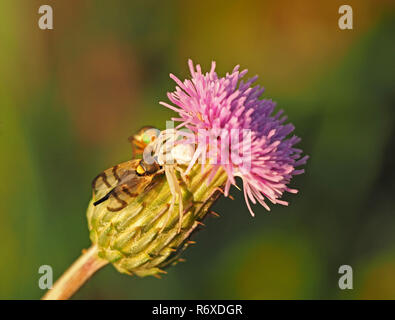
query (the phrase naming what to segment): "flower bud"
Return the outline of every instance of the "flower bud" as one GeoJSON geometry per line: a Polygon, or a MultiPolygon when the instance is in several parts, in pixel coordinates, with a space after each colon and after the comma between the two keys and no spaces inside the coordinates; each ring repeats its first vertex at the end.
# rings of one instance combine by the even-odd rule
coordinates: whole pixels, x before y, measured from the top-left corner
{"type": "Polygon", "coordinates": [[[220,195],[227,178],[225,171],[221,169],[217,171],[213,178],[209,181],[210,172],[213,168],[207,165],[203,171],[200,165],[196,164],[187,176],[183,177],[177,172],[177,176],[182,192],[182,202],[184,210],[181,223],[181,230],[179,226],[179,202],[169,212],[172,195],[165,174],[159,174],[145,191],[133,198],[128,205],[119,211],[109,211],[106,205],[93,205],[98,199],[94,194],[87,211],[87,215],[91,241],[98,246],[98,255],[112,263],[119,272],[132,275],[145,276],[152,275],[158,277],[160,273],[165,273],[164,268],[179,261],[179,256],[189,245],[188,240],[193,232],[198,229],[211,206],[220,195]]]}

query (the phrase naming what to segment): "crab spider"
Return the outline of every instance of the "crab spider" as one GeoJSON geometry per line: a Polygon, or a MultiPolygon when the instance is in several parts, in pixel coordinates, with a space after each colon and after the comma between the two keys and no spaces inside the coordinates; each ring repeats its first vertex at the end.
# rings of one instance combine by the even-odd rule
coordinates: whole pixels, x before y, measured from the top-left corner
{"type": "Polygon", "coordinates": [[[194,148],[192,144],[180,144],[179,141],[185,137],[181,132],[174,129],[166,129],[160,133],[156,139],[148,145],[147,151],[151,154],[153,154],[153,159],[161,166],[165,173],[172,197],[166,218],[162,226],[160,231],[163,231],[168,222],[177,200],[179,205],[179,223],[178,232],[180,232],[182,226],[183,210],[182,191],[176,175],[177,170],[179,172],[184,183],[186,183],[184,171],[180,165],[187,165],[191,160],[194,153],[194,148]]]}

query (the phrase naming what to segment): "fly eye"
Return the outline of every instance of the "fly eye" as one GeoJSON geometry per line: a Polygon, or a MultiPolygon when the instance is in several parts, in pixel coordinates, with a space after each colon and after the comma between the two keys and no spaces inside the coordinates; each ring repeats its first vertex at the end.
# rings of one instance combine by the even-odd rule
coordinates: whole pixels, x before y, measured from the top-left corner
{"type": "Polygon", "coordinates": [[[136,169],[136,173],[139,175],[144,175],[146,172],[146,170],[139,164],[136,169]]]}
{"type": "Polygon", "coordinates": [[[149,128],[151,129],[147,129],[142,135],[142,141],[146,144],[148,144],[152,142],[158,137],[160,132],[159,130],[154,128],[149,128]]]}
{"type": "Polygon", "coordinates": [[[145,144],[149,144],[151,141],[151,137],[149,135],[145,134],[142,136],[142,139],[145,144]]]}

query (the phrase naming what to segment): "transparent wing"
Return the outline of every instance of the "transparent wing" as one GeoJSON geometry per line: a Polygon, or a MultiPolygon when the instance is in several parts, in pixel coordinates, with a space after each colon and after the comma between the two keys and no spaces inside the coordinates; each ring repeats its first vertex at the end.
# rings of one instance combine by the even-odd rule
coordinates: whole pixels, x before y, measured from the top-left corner
{"type": "Polygon", "coordinates": [[[104,171],[95,178],[92,183],[92,186],[94,194],[94,205],[106,205],[109,211],[119,211],[126,207],[129,203],[149,186],[155,174],[140,176],[136,174],[136,169],[141,160],[135,159],[115,166],[104,171]]]}
{"type": "Polygon", "coordinates": [[[119,184],[124,176],[134,172],[139,162],[138,158],[114,166],[102,172],[93,179],[92,184],[92,188],[95,196],[102,196],[106,194],[119,184]]]}
{"type": "Polygon", "coordinates": [[[139,193],[135,192],[137,187],[141,182],[140,177],[135,174],[135,170],[140,160],[135,159],[117,165],[110,168],[97,175],[92,182],[93,196],[95,201],[94,206],[99,205],[106,201],[109,211],[118,211],[125,207],[130,201],[134,197],[139,193]]]}

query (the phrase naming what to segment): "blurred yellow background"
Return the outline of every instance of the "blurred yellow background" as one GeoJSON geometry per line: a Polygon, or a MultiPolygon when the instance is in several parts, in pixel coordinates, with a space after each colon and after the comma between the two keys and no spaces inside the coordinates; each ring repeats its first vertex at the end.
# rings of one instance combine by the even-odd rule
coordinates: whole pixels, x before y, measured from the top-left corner
{"type": "Polygon", "coordinates": [[[273,206],[270,213],[259,207],[255,207],[256,217],[250,217],[241,193],[234,189],[235,202],[224,198],[216,203],[214,210],[221,214],[221,218],[207,218],[206,229],[195,235],[196,245],[183,254],[187,261],[169,269],[163,279],[130,277],[118,274],[111,265],[99,272],[74,298],[81,299],[395,299],[395,182],[394,43],[395,20],[393,1],[290,1],[154,1],[6,0],[0,2],[0,195],[0,299],[38,299],[45,293],[38,287],[39,266],[52,265],[56,279],[89,243],[85,212],[91,193],[90,184],[93,177],[106,168],[129,159],[132,153],[127,138],[144,124],[162,128],[173,113],[158,104],[175,85],[167,75],[171,72],[182,79],[188,76],[187,59],[191,58],[207,71],[212,60],[217,61],[218,74],[223,75],[237,64],[250,70],[249,76],[259,75],[258,83],[267,88],[264,97],[274,99],[296,126],[296,134],[302,137],[301,146],[310,157],[305,174],[294,179],[291,185],[301,190],[298,195],[286,195],[290,207],[273,206]],[[338,7],[343,4],[352,5],[354,15],[354,29],[341,31],[338,27],[338,7]],[[354,289],[341,291],[338,286],[338,267],[345,264],[352,265],[354,272],[354,289]],[[44,4],[52,5],[54,30],[40,30],[38,8],[44,4]]]}

